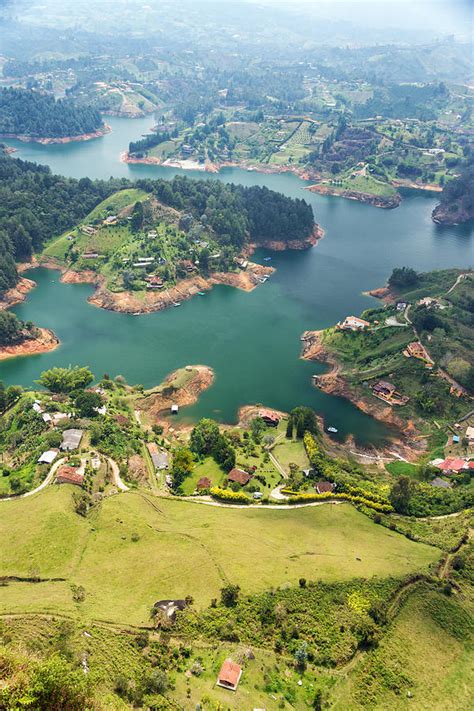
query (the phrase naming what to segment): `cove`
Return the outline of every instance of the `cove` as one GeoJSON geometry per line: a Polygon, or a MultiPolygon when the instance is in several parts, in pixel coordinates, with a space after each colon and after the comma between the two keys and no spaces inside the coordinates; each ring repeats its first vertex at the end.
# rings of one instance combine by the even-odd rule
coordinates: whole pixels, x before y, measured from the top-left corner
{"type": "MultiPolygon", "coordinates": [[[[52,353],[6,361],[0,365],[0,378],[6,382],[31,385],[43,370],[54,365],[88,364],[97,376],[122,373],[128,381],[149,387],[159,382],[169,371],[189,363],[203,363],[215,369],[215,385],[201,396],[199,403],[183,412],[183,418],[191,419],[206,416],[234,423],[239,406],[259,402],[285,411],[299,404],[310,405],[340,432],[341,438],[352,433],[359,445],[382,444],[389,434],[389,430],[342,399],[325,395],[311,385],[311,375],[322,370],[321,366],[299,360],[300,336],[304,330],[325,328],[346,315],[359,312],[378,301],[361,295],[363,291],[383,285],[394,266],[410,265],[418,270],[469,266],[474,261],[472,227],[439,227],[429,219],[436,200],[427,196],[407,195],[398,209],[387,211],[343,199],[320,196],[304,190],[306,183],[292,174],[263,174],[229,167],[214,177],[230,182],[265,185],[293,197],[304,198],[313,205],[316,220],[326,229],[326,235],[316,248],[303,252],[257,253],[257,261],[269,254],[277,271],[269,281],[249,294],[221,285],[203,297],[196,297],[176,309],[136,317],[104,311],[87,304],[90,286],[60,284],[58,272],[40,269],[29,274],[39,285],[15,311],[19,317],[55,330],[62,345],[52,353]]],[[[18,157],[50,165],[53,171],[75,177],[170,177],[183,171],[155,166],[130,165],[120,162],[120,155],[134,139],[145,133],[154,121],[149,116],[145,119],[109,119],[114,132],[88,143],[47,146],[6,141],[18,149],[18,157]]],[[[191,177],[208,178],[206,173],[185,171],[191,177]]]]}

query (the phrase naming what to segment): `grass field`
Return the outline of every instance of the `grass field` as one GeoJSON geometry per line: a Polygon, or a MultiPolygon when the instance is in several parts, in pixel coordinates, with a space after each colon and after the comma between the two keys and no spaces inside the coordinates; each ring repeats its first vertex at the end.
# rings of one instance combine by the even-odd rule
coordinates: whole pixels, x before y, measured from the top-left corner
{"type": "Polygon", "coordinates": [[[469,615],[459,602],[448,599],[439,593],[424,591],[411,596],[377,650],[369,653],[334,692],[331,707],[336,710],[371,708],[397,711],[408,708],[423,711],[427,709],[448,709],[454,711],[463,711],[472,708],[472,688],[469,682],[472,670],[472,657],[469,646],[472,641],[472,617],[470,635],[469,628],[469,615]]]}
{"type": "Polygon", "coordinates": [[[228,581],[238,583],[244,593],[251,593],[290,583],[295,585],[300,577],[330,581],[347,580],[359,576],[398,576],[425,568],[440,556],[435,548],[411,542],[399,534],[376,525],[349,505],[311,507],[297,510],[227,509],[168,499],[156,499],[131,492],[105,499],[86,520],[73,511],[71,487],[50,487],[32,498],[3,503],[0,531],[3,552],[0,575],[26,577],[34,575],[44,578],[64,578],[64,581],[34,584],[14,583],[0,590],[0,612],[37,612],[54,607],[57,612],[71,612],[71,584],[85,587],[85,601],[74,604],[86,618],[141,625],[147,623],[151,606],[157,599],[192,595],[199,606],[208,604],[228,581]]]}

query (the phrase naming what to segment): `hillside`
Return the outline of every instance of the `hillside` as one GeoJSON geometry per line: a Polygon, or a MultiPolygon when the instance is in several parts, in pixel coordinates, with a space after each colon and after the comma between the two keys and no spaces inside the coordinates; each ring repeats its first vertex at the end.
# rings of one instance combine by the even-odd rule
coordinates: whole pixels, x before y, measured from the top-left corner
{"type": "Polygon", "coordinates": [[[94,134],[105,127],[99,112],[87,106],[78,106],[71,100],[55,100],[53,96],[30,90],[3,88],[0,91],[0,135],[19,137],[24,137],[30,140],[67,138],[94,134]]]}
{"type": "Polygon", "coordinates": [[[331,363],[330,372],[315,379],[315,384],[324,390],[347,397],[365,411],[396,426],[402,432],[405,443],[416,452],[423,446],[419,436],[430,437],[441,423],[448,431],[459,418],[469,412],[472,399],[474,364],[472,346],[474,335],[472,328],[473,273],[449,270],[418,275],[410,269],[408,283],[403,283],[405,270],[394,270],[389,287],[371,293],[384,299],[385,307],[369,309],[362,314],[362,323],[353,328],[342,323],[319,333],[307,332],[304,336],[303,357],[331,363]],[[394,395],[378,397],[377,385],[380,381],[394,386],[394,395]]]}

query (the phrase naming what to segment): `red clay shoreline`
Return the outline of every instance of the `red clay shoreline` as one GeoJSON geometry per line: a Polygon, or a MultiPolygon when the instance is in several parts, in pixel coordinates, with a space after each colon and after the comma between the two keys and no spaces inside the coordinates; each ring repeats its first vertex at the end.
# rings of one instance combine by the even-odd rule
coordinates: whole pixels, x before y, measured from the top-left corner
{"type": "Polygon", "coordinates": [[[25,143],[38,143],[42,145],[63,144],[92,140],[106,135],[112,131],[111,127],[105,123],[103,127],[93,132],[76,136],[62,137],[38,137],[12,133],[4,133],[0,134],[0,138],[15,139],[25,143]]]}

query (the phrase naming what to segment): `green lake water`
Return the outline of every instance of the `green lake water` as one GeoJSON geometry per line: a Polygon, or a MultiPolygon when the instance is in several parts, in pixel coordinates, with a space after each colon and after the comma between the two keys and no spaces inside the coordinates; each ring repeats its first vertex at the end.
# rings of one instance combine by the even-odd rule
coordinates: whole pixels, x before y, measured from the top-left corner
{"type": "MultiPolygon", "coordinates": [[[[39,285],[15,311],[19,317],[55,330],[62,345],[52,353],[6,361],[0,364],[0,380],[30,386],[43,370],[54,365],[88,364],[97,376],[123,374],[129,383],[142,383],[146,388],[158,383],[173,369],[188,364],[205,364],[215,369],[215,385],[203,394],[198,403],[182,412],[181,418],[211,417],[234,423],[239,406],[259,402],[285,411],[299,404],[309,405],[325,418],[326,425],[338,427],[341,438],[351,433],[361,445],[379,444],[389,436],[389,430],[342,399],[323,394],[312,386],[311,375],[325,368],[299,359],[302,331],[327,327],[347,314],[357,313],[378,301],[361,295],[363,291],[383,285],[394,266],[408,265],[420,270],[471,266],[474,262],[473,229],[465,226],[437,227],[429,217],[436,200],[427,196],[407,195],[398,209],[386,211],[343,199],[319,196],[304,191],[305,183],[292,174],[268,175],[236,169],[224,169],[216,178],[230,182],[265,185],[292,197],[303,197],[313,205],[316,219],[327,233],[318,246],[305,252],[257,253],[256,260],[270,255],[277,270],[269,281],[248,294],[224,285],[164,312],[135,316],[107,312],[89,305],[86,300],[92,289],[89,285],[61,285],[58,272],[39,269],[28,274],[39,285]]],[[[50,165],[54,172],[76,177],[169,177],[183,171],[155,166],[126,165],[120,161],[120,153],[153,124],[152,117],[137,120],[109,118],[113,132],[103,138],[83,144],[44,146],[7,141],[19,150],[18,157],[50,165]]],[[[185,172],[192,177],[210,177],[202,172],[185,172]]]]}

